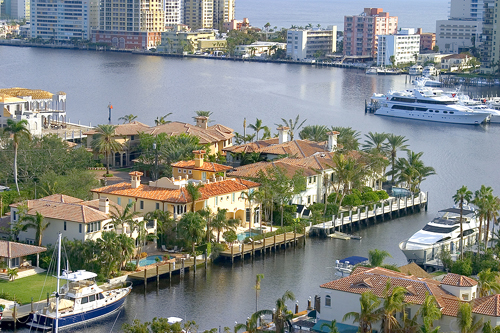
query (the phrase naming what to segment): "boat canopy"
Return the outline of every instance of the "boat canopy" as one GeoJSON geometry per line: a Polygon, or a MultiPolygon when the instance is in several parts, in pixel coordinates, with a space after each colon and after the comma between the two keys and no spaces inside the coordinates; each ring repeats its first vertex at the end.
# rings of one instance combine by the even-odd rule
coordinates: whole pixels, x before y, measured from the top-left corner
{"type": "Polygon", "coordinates": [[[344,263],[349,262],[349,264],[354,265],[361,263],[368,260],[369,259],[364,257],[358,256],[352,256],[339,260],[339,263],[344,263]]]}
{"type": "MultiPolygon", "coordinates": [[[[458,208],[450,208],[442,210],[438,211],[443,213],[447,212],[456,214],[460,214],[460,209],[458,208]]],[[[464,216],[465,215],[474,214],[474,212],[473,210],[463,209],[462,211],[464,216]]]]}
{"type": "Polygon", "coordinates": [[[70,273],[63,271],[63,274],[58,278],[62,279],[67,280],[71,282],[76,282],[84,280],[92,279],[98,276],[96,275],[98,274],[84,270],[78,270],[78,271],[70,273]]]}

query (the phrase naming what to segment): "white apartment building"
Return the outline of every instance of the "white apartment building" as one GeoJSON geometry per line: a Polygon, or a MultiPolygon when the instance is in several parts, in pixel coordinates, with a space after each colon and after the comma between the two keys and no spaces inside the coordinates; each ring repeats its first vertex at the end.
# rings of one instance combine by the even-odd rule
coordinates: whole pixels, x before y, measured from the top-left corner
{"type": "Polygon", "coordinates": [[[287,35],[287,57],[297,60],[314,59],[317,54],[321,54],[322,56],[336,52],[336,44],[337,26],[333,26],[328,30],[300,30],[298,29],[288,30],[287,35]]]}
{"type": "Polygon", "coordinates": [[[172,26],[181,24],[183,20],[183,0],[165,0],[164,2],[165,20],[165,25],[168,26],[172,26]]]}
{"type": "Polygon", "coordinates": [[[482,16],[484,1],[482,0],[451,0],[450,13],[450,18],[461,19],[466,19],[482,20],[482,16]]]}
{"type": "Polygon", "coordinates": [[[29,21],[30,17],[30,0],[0,0],[0,15],[5,18],[16,19],[25,19],[29,21]]]}
{"type": "Polygon", "coordinates": [[[378,38],[377,61],[377,66],[392,66],[391,57],[394,56],[394,65],[405,64],[405,63],[416,62],[416,55],[418,56],[420,49],[420,35],[415,34],[415,29],[402,29],[395,35],[379,35],[378,38]]]}
{"type": "Polygon", "coordinates": [[[91,34],[89,18],[90,13],[97,13],[96,9],[98,5],[97,1],[83,0],[31,0],[31,36],[34,38],[53,39],[57,41],[68,41],[73,38],[82,39],[90,39],[91,34]]]}

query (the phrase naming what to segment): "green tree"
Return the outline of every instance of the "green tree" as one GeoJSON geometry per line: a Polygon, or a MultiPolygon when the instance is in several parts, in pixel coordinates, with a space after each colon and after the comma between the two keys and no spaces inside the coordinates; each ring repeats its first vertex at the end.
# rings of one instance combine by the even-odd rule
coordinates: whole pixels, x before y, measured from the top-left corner
{"type": "Polygon", "coordinates": [[[488,241],[490,228],[490,221],[496,221],[496,220],[498,216],[498,212],[500,209],[500,199],[497,197],[491,194],[487,196],[486,208],[487,212],[486,218],[487,216],[487,224],[485,236],[485,248],[487,249],[488,245],[488,241]]]}
{"type": "Polygon", "coordinates": [[[258,311],[258,299],[259,293],[261,289],[261,281],[264,277],[264,274],[257,274],[256,277],[256,283],[254,289],[255,287],[256,293],[256,311],[258,311]]]}
{"type": "Polygon", "coordinates": [[[262,130],[268,130],[270,129],[266,126],[264,126],[262,120],[257,118],[255,124],[249,124],[247,127],[255,131],[256,137],[256,141],[260,140],[259,139],[259,132],[262,130]]]}
{"type": "Polygon", "coordinates": [[[171,113],[167,113],[166,115],[159,117],[158,116],[155,120],[155,125],[157,126],[170,123],[171,121],[165,119],[171,115],[173,114],[171,113]]]}
{"type": "Polygon", "coordinates": [[[463,259],[463,210],[464,202],[470,202],[472,198],[472,193],[465,185],[458,189],[455,195],[453,195],[453,199],[455,203],[455,204],[459,204],[460,212],[460,251],[461,253],[460,258],[463,259]]]}
{"type": "Polygon", "coordinates": [[[239,323],[235,325],[234,329],[234,333],[238,333],[238,332],[243,330],[244,332],[251,333],[255,333],[259,332],[259,328],[262,315],[268,315],[272,314],[272,311],[268,310],[261,310],[252,314],[246,323],[239,323]]]}
{"type": "Polygon", "coordinates": [[[500,293],[500,284],[498,281],[498,272],[491,271],[491,267],[487,269],[482,271],[478,273],[479,291],[479,297],[484,297],[489,295],[493,293],[497,294],[500,293]]]}
{"type": "Polygon", "coordinates": [[[180,220],[178,225],[178,229],[181,236],[187,240],[191,244],[192,248],[192,254],[196,255],[195,247],[202,239],[205,233],[205,222],[201,215],[195,212],[189,212],[184,214],[180,220]]]}
{"type": "Polygon", "coordinates": [[[438,305],[434,296],[426,292],[426,296],[418,312],[425,326],[426,332],[430,332],[432,330],[434,321],[439,320],[442,315],[440,308],[438,305]]]}
{"type": "Polygon", "coordinates": [[[149,326],[152,323],[148,322],[143,322],[143,323],[138,319],[134,319],[133,324],[124,323],[122,326],[122,329],[124,333],[150,333],[149,326]]]}
{"type": "Polygon", "coordinates": [[[120,253],[120,258],[119,271],[121,271],[122,266],[128,262],[133,256],[135,247],[135,243],[134,239],[130,237],[125,234],[121,234],[117,235],[116,240],[118,244],[120,253]]]}
{"type": "Polygon", "coordinates": [[[121,246],[119,245],[118,236],[114,231],[108,232],[104,231],[101,235],[101,238],[97,239],[96,244],[99,250],[99,255],[100,261],[102,265],[102,272],[108,279],[114,273],[118,271],[120,265],[121,253],[121,246]]]}
{"type": "Polygon", "coordinates": [[[126,226],[130,227],[130,236],[131,238],[134,230],[136,217],[140,214],[137,212],[133,211],[134,203],[135,202],[131,202],[126,205],[126,207],[122,210],[116,206],[113,205],[113,209],[110,212],[111,218],[111,222],[115,228],[120,227],[123,233],[126,233],[126,226]]]}
{"type": "Polygon", "coordinates": [[[408,149],[407,154],[407,158],[398,158],[396,163],[394,169],[387,173],[389,175],[395,174],[397,183],[405,183],[407,188],[413,193],[417,193],[420,189],[420,184],[428,177],[436,174],[434,168],[425,165],[421,159],[423,152],[416,153],[408,149]]]}
{"type": "MultiPolygon", "coordinates": [[[[208,118],[212,116],[213,112],[211,111],[207,111],[197,110],[199,111],[195,111],[196,115],[196,117],[206,117],[208,118]]],[[[194,116],[193,118],[195,118],[194,116]]]]}
{"type": "MultiPolygon", "coordinates": [[[[234,227],[238,220],[230,219],[227,218],[227,209],[222,209],[218,208],[214,218],[213,217],[212,224],[212,228],[214,228],[217,232],[217,243],[220,243],[220,233],[221,233],[223,229],[230,229],[234,227]]],[[[225,236],[223,237],[228,241],[225,236]]]]}
{"type": "MultiPolygon", "coordinates": [[[[408,145],[404,144],[409,140],[404,137],[405,136],[391,134],[387,134],[387,142],[386,149],[390,156],[392,169],[393,171],[395,167],[395,161],[397,157],[397,151],[402,150],[404,151],[407,150],[408,145]]],[[[394,173],[392,176],[391,182],[394,184],[394,173]]]]}
{"type": "Polygon", "coordinates": [[[118,117],[118,121],[123,121],[123,124],[128,123],[132,123],[136,118],[137,120],[138,116],[131,114],[127,114],[129,115],[125,115],[119,118],[118,117]]]}
{"type": "Polygon", "coordinates": [[[300,115],[297,115],[295,119],[291,119],[287,120],[283,118],[281,118],[282,122],[282,124],[274,124],[279,127],[285,126],[289,128],[289,131],[290,141],[294,141],[294,133],[299,130],[302,126],[307,120],[308,119],[306,119],[301,122],[299,121],[300,115]]]}
{"type": "Polygon", "coordinates": [[[100,154],[104,154],[107,166],[106,169],[106,174],[109,174],[110,162],[110,158],[113,152],[119,152],[122,148],[122,144],[118,142],[114,139],[116,126],[106,124],[102,124],[97,127],[96,131],[99,136],[96,140],[92,141],[92,147],[94,151],[100,154]]]}
{"type": "Polygon", "coordinates": [[[352,318],[354,323],[359,323],[359,333],[372,333],[372,324],[382,319],[382,313],[379,307],[381,305],[381,301],[372,291],[368,291],[361,294],[360,301],[360,305],[361,309],[359,313],[357,312],[350,312],[344,315],[343,322],[351,318],[352,318]]]}
{"type": "Polygon", "coordinates": [[[145,215],[145,219],[150,220],[157,220],[157,231],[159,234],[159,239],[160,245],[166,245],[166,238],[171,232],[174,226],[175,221],[172,216],[172,214],[168,211],[163,211],[158,209],[152,212],[150,212],[145,215]]]}
{"type": "Polygon", "coordinates": [[[37,242],[37,246],[42,246],[42,244],[43,234],[50,224],[50,222],[44,222],[44,217],[41,213],[37,212],[35,216],[30,215],[26,215],[21,218],[21,222],[25,222],[24,223],[27,228],[32,228],[36,230],[36,233],[35,238],[37,242]]]}
{"type": "Polygon", "coordinates": [[[338,139],[338,144],[341,150],[345,152],[359,149],[359,140],[360,132],[352,129],[351,127],[332,126],[331,129],[333,131],[339,132],[338,139]]]}
{"type": "Polygon", "coordinates": [[[366,152],[375,153],[381,155],[385,155],[386,151],[386,146],[385,142],[388,138],[388,134],[387,133],[369,132],[368,134],[364,134],[366,138],[362,146],[363,150],[366,152]]]}
{"type": "Polygon", "coordinates": [[[18,268],[9,268],[7,269],[7,273],[9,280],[10,281],[14,281],[15,279],[18,275],[18,268]]]}
{"type": "Polygon", "coordinates": [[[483,322],[482,318],[478,320],[473,316],[471,304],[466,302],[460,304],[457,315],[457,321],[460,333],[474,333],[478,331],[482,326],[483,322]]]}
{"type": "Polygon", "coordinates": [[[384,292],[384,299],[382,307],[382,315],[381,332],[389,333],[400,328],[399,322],[397,320],[395,316],[396,313],[402,311],[404,304],[404,298],[406,293],[406,289],[402,287],[398,286],[391,289],[391,284],[388,278],[384,292]]]}
{"type": "Polygon", "coordinates": [[[326,328],[328,331],[328,333],[340,333],[340,331],[338,329],[336,324],[337,324],[336,320],[331,321],[331,323],[322,323],[322,325],[320,327],[320,331],[323,332],[325,331],[322,329],[326,328]]]}
{"type": "Polygon", "coordinates": [[[12,139],[14,150],[14,164],[13,162],[14,170],[14,180],[16,185],[16,189],[19,195],[20,193],[18,182],[18,174],[17,163],[19,142],[23,138],[31,139],[31,135],[29,130],[27,129],[28,124],[27,120],[21,120],[17,122],[11,119],[7,119],[7,125],[3,128],[3,132],[8,134],[12,139]]]}
{"type": "Polygon", "coordinates": [[[337,203],[340,207],[343,203],[344,197],[348,194],[352,192],[352,189],[358,187],[363,181],[367,175],[367,171],[364,165],[350,156],[338,153],[333,155],[332,159],[333,179],[332,185],[333,185],[334,191],[341,195],[336,197],[338,201],[337,203]]]}
{"type": "Polygon", "coordinates": [[[483,325],[482,332],[483,333],[500,333],[500,326],[492,327],[491,325],[491,321],[489,320],[483,325]]]}
{"type": "Polygon", "coordinates": [[[202,198],[202,194],[200,190],[203,186],[203,184],[199,183],[200,184],[196,184],[192,182],[188,182],[188,183],[185,187],[186,190],[191,198],[192,204],[191,212],[195,212],[195,207],[196,201],[202,198]]]}
{"type": "Polygon", "coordinates": [[[389,257],[393,258],[392,257],[387,251],[383,250],[374,249],[369,251],[369,263],[371,267],[378,267],[382,266],[385,259],[389,257]]]}
{"type": "Polygon", "coordinates": [[[320,142],[328,140],[328,128],[324,125],[309,125],[304,127],[302,127],[304,128],[300,131],[299,136],[302,140],[308,140],[318,142],[320,142]]]}
{"type": "Polygon", "coordinates": [[[291,311],[287,309],[286,302],[287,300],[294,301],[296,296],[291,291],[287,290],[283,295],[283,296],[277,299],[275,305],[274,320],[276,329],[275,330],[276,333],[283,333],[285,330],[285,323],[291,319],[293,315],[291,311]]]}
{"type": "Polygon", "coordinates": [[[488,210],[487,205],[488,201],[487,196],[492,195],[493,189],[484,185],[482,185],[480,189],[475,191],[474,198],[472,202],[477,208],[475,212],[476,216],[479,220],[478,241],[477,254],[479,257],[480,253],[482,236],[482,231],[483,221],[487,220],[488,210]]]}

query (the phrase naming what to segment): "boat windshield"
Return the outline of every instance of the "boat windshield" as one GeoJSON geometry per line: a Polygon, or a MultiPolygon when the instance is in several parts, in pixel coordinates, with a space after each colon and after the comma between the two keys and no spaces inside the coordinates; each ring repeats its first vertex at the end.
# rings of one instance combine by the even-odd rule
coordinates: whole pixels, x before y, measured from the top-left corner
{"type": "Polygon", "coordinates": [[[440,227],[431,225],[427,224],[429,225],[423,226],[425,227],[421,230],[435,233],[449,233],[459,228],[459,226],[449,227],[440,227]]]}

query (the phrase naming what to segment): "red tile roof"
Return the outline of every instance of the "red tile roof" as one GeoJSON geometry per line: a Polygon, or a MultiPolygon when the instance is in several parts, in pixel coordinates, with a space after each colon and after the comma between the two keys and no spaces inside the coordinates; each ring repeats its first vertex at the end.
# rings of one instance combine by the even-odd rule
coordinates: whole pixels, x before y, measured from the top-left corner
{"type": "Polygon", "coordinates": [[[443,279],[441,282],[442,284],[446,285],[462,287],[470,287],[474,286],[478,284],[478,282],[468,277],[452,273],[448,273],[443,279]]]}
{"type": "MultiPolygon", "coordinates": [[[[116,125],[115,132],[115,136],[126,136],[137,135],[142,132],[145,132],[151,128],[147,125],[137,121],[133,121],[131,122],[126,124],[122,124],[116,125]]],[[[98,134],[99,130],[93,129],[82,134],[89,135],[98,134]]]]}
{"type": "Polygon", "coordinates": [[[169,123],[150,128],[145,132],[150,134],[157,135],[161,133],[166,133],[169,135],[178,135],[182,133],[190,134],[199,138],[201,144],[208,144],[230,139],[235,136],[233,135],[234,130],[225,126],[218,124],[211,126],[206,129],[193,125],[186,123],[176,122],[169,123]]]}
{"type": "Polygon", "coordinates": [[[172,167],[196,170],[214,172],[221,172],[233,169],[232,167],[226,166],[221,164],[210,162],[203,162],[203,164],[200,168],[195,166],[196,161],[192,160],[188,161],[181,161],[174,163],[171,164],[172,167]]]}
{"type": "Polygon", "coordinates": [[[228,172],[228,176],[242,178],[254,179],[257,178],[260,171],[265,171],[269,168],[276,168],[278,167],[284,169],[288,177],[292,177],[297,172],[302,171],[305,176],[309,176],[316,175],[319,173],[311,168],[304,168],[303,166],[287,163],[281,160],[274,162],[259,162],[238,167],[234,171],[228,172]]]}
{"type": "Polygon", "coordinates": [[[17,258],[27,256],[33,254],[40,253],[46,251],[46,247],[41,247],[20,243],[8,241],[0,240],[0,257],[9,258],[17,258]]]}
{"type": "Polygon", "coordinates": [[[258,152],[265,147],[272,145],[278,144],[279,142],[279,138],[272,138],[270,139],[264,140],[260,140],[258,141],[245,144],[234,146],[224,148],[223,151],[227,152],[236,153],[245,153],[258,152]]]}

